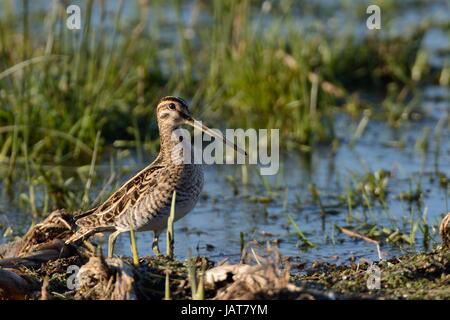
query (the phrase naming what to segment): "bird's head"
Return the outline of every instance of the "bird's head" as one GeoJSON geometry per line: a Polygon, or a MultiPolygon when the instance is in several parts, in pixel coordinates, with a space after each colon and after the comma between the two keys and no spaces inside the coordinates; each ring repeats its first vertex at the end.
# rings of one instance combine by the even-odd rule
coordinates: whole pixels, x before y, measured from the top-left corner
{"type": "Polygon", "coordinates": [[[157,118],[159,123],[163,125],[167,125],[173,128],[176,128],[183,124],[188,120],[192,118],[186,101],[181,98],[172,96],[168,96],[161,99],[158,104],[157,109],[157,118]]]}
{"type": "Polygon", "coordinates": [[[168,96],[161,99],[159,102],[156,110],[157,114],[157,120],[161,127],[168,127],[173,130],[177,129],[180,125],[187,124],[205,133],[222,141],[226,144],[232,147],[237,151],[247,156],[246,152],[230,141],[224,138],[224,136],[212,130],[192,117],[187,102],[181,98],[172,96],[168,96]]]}

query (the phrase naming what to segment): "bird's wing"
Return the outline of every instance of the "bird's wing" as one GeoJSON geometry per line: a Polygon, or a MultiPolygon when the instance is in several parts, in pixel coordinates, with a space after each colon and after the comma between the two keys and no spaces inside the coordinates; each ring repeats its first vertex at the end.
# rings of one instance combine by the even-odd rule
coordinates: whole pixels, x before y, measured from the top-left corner
{"type": "Polygon", "coordinates": [[[92,213],[83,215],[83,217],[76,221],[78,226],[86,228],[107,228],[113,226],[115,219],[132,207],[154,188],[158,180],[159,173],[164,170],[164,166],[157,164],[152,164],[141,171],[125,183],[115,192],[101,205],[95,209],[92,213]]]}

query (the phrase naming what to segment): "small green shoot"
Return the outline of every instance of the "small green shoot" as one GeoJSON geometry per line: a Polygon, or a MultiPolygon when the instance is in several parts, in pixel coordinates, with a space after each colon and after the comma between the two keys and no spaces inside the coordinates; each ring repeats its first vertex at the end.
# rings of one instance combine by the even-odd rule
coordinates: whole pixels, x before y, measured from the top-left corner
{"type": "Polygon", "coordinates": [[[170,213],[168,220],[167,233],[166,254],[167,258],[173,259],[174,243],[174,225],[175,211],[176,195],[176,191],[174,191],[173,194],[171,206],[170,213]]]}

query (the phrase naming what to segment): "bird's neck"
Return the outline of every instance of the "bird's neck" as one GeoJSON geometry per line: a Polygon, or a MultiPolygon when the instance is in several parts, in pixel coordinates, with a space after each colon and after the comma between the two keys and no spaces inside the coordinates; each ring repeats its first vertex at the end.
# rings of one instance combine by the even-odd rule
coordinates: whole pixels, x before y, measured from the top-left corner
{"type": "Polygon", "coordinates": [[[179,128],[178,126],[175,126],[167,124],[159,124],[160,142],[160,153],[159,155],[163,161],[172,161],[172,159],[173,153],[176,147],[179,143],[180,142],[173,138],[173,131],[179,128]]]}

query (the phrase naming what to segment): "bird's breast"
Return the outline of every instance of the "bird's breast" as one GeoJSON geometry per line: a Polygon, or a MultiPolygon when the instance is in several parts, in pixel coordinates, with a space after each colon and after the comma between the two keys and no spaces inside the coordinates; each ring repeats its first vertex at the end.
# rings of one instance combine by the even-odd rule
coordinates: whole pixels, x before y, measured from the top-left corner
{"type": "Polygon", "coordinates": [[[203,187],[204,179],[202,167],[201,165],[191,165],[187,165],[176,187],[176,209],[179,205],[181,213],[188,209],[191,210],[196,203],[201,193],[203,187]]]}

